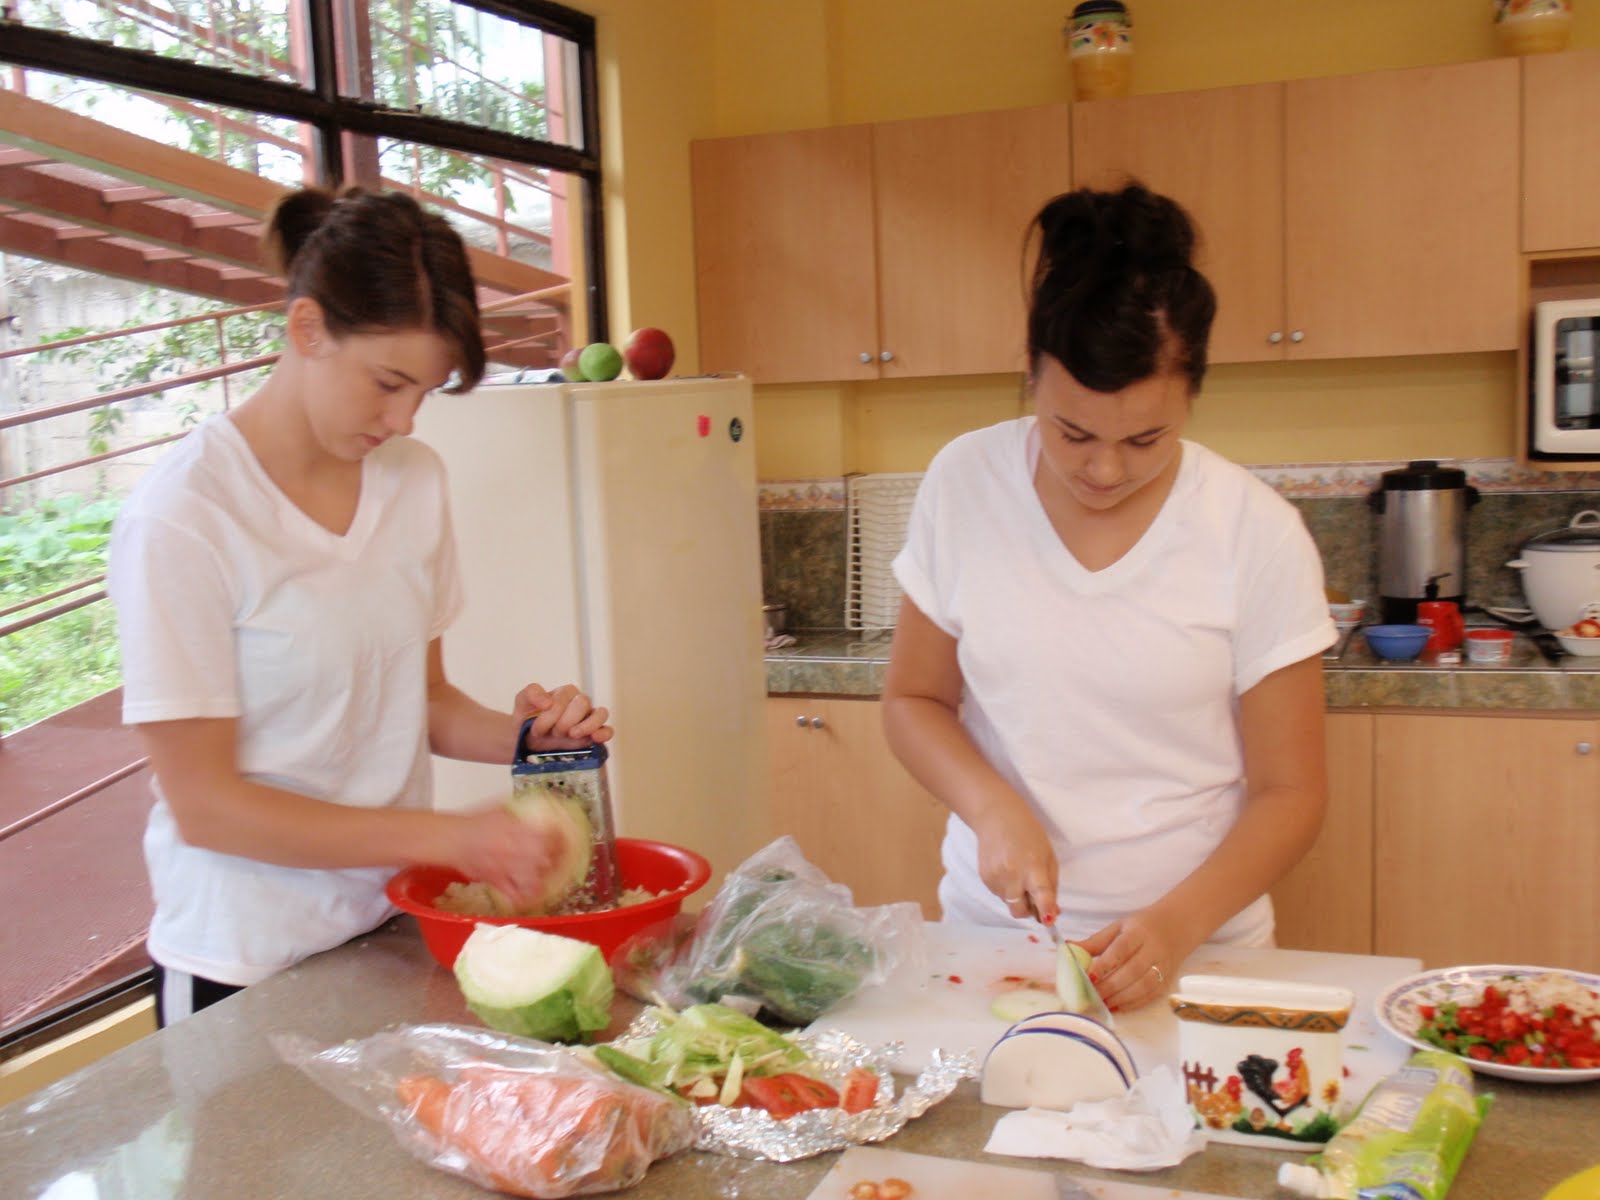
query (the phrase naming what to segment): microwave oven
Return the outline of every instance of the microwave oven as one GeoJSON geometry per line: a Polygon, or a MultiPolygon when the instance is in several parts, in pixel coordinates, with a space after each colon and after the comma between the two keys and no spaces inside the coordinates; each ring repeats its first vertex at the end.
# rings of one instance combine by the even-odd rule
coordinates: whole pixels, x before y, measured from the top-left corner
{"type": "Polygon", "coordinates": [[[1530,459],[1600,459],[1600,378],[1596,374],[1597,354],[1600,350],[1600,296],[1593,298],[1541,302],[1534,306],[1532,338],[1528,444],[1530,459]]]}

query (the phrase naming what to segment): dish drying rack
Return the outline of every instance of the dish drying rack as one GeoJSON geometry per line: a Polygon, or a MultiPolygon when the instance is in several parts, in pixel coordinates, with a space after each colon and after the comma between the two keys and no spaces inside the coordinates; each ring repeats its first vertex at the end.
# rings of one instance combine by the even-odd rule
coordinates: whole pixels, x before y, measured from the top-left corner
{"type": "Polygon", "coordinates": [[[846,480],[847,526],[846,629],[870,633],[888,631],[895,628],[902,592],[892,572],[892,562],[905,543],[911,508],[923,475],[919,473],[879,473],[851,476],[846,480]]]}

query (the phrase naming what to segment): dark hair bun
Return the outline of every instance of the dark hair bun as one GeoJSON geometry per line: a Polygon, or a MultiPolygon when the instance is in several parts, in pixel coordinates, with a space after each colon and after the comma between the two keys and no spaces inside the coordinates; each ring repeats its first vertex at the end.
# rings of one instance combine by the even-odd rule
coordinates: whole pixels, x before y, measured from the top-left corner
{"type": "Polygon", "coordinates": [[[264,253],[268,265],[279,274],[289,275],[293,261],[319,226],[323,224],[335,203],[335,195],[322,189],[308,188],[286,194],[271,213],[263,239],[264,253]]]}
{"type": "Polygon", "coordinates": [[[457,381],[452,390],[470,389],[483,375],[485,359],[474,280],[464,241],[443,217],[422,208],[411,196],[352,187],[336,195],[315,187],[289,193],[273,208],[263,239],[264,258],[287,280],[288,298],[308,297],[320,304],[328,330],[336,339],[352,334],[420,329],[438,331],[456,349],[457,381]]]}
{"type": "Polygon", "coordinates": [[[1192,265],[1197,236],[1187,213],[1172,200],[1133,182],[1116,192],[1081,189],[1055,197],[1038,213],[1033,226],[1039,238],[1029,315],[1029,362],[1050,353],[1080,382],[1096,391],[1118,391],[1171,365],[1184,372],[1197,390],[1206,368],[1206,347],[1216,301],[1209,283],[1192,265]]]}

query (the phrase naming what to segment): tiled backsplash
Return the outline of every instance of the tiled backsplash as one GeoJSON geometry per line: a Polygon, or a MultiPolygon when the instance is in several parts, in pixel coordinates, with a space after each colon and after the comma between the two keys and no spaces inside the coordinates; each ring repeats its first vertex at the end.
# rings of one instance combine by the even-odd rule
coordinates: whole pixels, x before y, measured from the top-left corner
{"type": "MultiPolygon", "coordinates": [[[[767,598],[787,603],[790,630],[840,629],[844,623],[846,576],[845,486],[842,478],[763,483],[760,490],[763,579],[767,598]]],[[[1507,460],[1451,460],[1468,472],[1469,482],[1480,489],[1482,499],[1469,510],[1467,525],[1468,603],[1479,605],[1525,605],[1518,573],[1505,567],[1531,535],[1567,523],[1578,511],[1600,507],[1600,473],[1561,473],[1530,471],[1507,460]]],[[[1296,504],[1322,554],[1328,583],[1359,597],[1375,596],[1378,517],[1369,508],[1365,497],[1379,485],[1382,472],[1405,463],[1386,462],[1268,466],[1250,468],[1296,504]]]]}

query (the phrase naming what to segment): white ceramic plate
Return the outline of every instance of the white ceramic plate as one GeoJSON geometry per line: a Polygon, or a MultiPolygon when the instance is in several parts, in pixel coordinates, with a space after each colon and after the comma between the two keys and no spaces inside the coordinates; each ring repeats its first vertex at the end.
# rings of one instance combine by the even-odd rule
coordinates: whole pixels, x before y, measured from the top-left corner
{"type": "MultiPolygon", "coordinates": [[[[1452,1000],[1474,1002],[1481,998],[1484,987],[1508,975],[1560,974],[1600,994],[1600,976],[1569,970],[1522,965],[1490,964],[1449,968],[1425,972],[1398,981],[1378,996],[1375,1005],[1377,1019],[1392,1033],[1421,1050],[1439,1049],[1415,1035],[1422,1022],[1417,1010],[1419,1005],[1435,1005],[1452,1000]]],[[[1600,1079],[1600,1069],[1574,1069],[1527,1067],[1462,1058],[1476,1073],[1535,1083],[1576,1083],[1600,1079]]]]}

